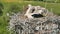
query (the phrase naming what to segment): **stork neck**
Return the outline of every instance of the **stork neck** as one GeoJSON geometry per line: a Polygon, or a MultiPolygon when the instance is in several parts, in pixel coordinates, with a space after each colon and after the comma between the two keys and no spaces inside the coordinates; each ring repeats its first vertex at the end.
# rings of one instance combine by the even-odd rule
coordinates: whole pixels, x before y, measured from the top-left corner
{"type": "Polygon", "coordinates": [[[31,8],[30,6],[26,13],[27,14],[30,12],[31,8]]]}

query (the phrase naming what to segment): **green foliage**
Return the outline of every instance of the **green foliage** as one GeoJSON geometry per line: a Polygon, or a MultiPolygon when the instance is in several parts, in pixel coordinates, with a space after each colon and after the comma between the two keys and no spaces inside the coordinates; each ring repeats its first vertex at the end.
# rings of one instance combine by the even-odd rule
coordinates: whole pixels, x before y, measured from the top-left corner
{"type": "Polygon", "coordinates": [[[14,4],[13,3],[10,7],[9,11],[16,13],[20,11],[20,7],[18,5],[14,4]]]}
{"type": "Polygon", "coordinates": [[[0,9],[0,17],[3,13],[1,7],[0,9]]]}
{"type": "Polygon", "coordinates": [[[2,3],[0,3],[0,16],[3,14],[2,9],[4,8],[2,3]]]}
{"type": "Polygon", "coordinates": [[[0,3],[0,8],[3,9],[4,8],[2,3],[0,3]]]}

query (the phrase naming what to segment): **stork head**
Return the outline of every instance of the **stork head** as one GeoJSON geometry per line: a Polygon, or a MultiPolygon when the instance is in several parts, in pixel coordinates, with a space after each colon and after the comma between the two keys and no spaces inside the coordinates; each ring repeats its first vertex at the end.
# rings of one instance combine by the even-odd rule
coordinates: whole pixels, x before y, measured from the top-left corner
{"type": "Polygon", "coordinates": [[[35,16],[35,18],[39,17],[43,17],[42,12],[44,12],[45,8],[38,6],[32,6],[30,3],[27,8],[28,8],[26,11],[25,16],[27,16],[29,18],[34,18],[35,16]]]}

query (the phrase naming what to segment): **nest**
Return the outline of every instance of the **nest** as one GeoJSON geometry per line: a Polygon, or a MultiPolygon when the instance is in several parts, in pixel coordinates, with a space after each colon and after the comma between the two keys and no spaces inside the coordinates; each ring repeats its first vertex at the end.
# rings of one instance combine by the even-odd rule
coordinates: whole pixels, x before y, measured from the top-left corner
{"type": "MultiPolygon", "coordinates": [[[[56,33],[57,32],[57,34],[59,30],[60,32],[60,21],[59,17],[54,16],[50,17],[45,17],[39,18],[29,19],[24,17],[18,13],[12,16],[11,17],[9,24],[10,24],[9,27],[10,27],[9,30],[14,32],[14,34],[29,34],[34,33],[32,34],[40,33],[44,34],[45,33],[53,33],[51,32],[56,33]],[[55,30],[56,32],[54,32],[55,30]],[[43,31],[44,31],[44,32],[43,33],[43,31]]],[[[12,33],[12,32],[11,31],[11,33],[12,33]]]]}

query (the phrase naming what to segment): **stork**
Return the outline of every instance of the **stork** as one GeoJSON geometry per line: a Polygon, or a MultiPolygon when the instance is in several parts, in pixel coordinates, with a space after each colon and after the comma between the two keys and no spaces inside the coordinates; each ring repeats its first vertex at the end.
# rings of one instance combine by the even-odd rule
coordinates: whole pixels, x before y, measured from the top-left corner
{"type": "Polygon", "coordinates": [[[27,17],[32,19],[35,18],[44,17],[42,14],[44,11],[46,9],[39,6],[32,6],[30,3],[28,6],[27,12],[26,10],[25,16],[27,16],[27,17]]]}

